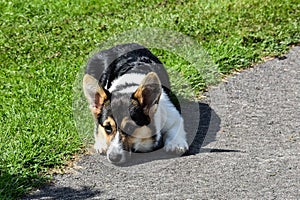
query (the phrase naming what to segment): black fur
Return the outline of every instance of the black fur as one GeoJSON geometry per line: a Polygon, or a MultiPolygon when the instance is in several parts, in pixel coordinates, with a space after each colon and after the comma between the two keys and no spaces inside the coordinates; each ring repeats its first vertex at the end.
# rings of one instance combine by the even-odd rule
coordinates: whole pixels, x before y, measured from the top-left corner
{"type": "MultiPolygon", "coordinates": [[[[111,86],[113,81],[119,77],[125,74],[135,73],[140,74],[146,74],[150,72],[155,72],[158,76],[162,84],[162,88],[180,113],[179,103],[175,95],[171,92],[169,79],[166,71],[163,65],[156,56],[155,56],[146,48],[138,44],[132,44],[128,44],[118,45],[110,49],[98,52],[90,59],[87,65],[86,72],[99,80],[99,85],[104,88],[108,96],[108,101],[112,101],[110,103],[103,107],[101,112],[98,116],[98,123],[102,125],[105,120],[110,116],[115,120],[118,125],[120,125],[124,117],[130,116],[137,126],[141,126],[148,125],[150,129],[155,129],[154,125],[152,125],[150,117],[144,113],[142,105],[132,103],[132,100],[135,101],[132,96],[118,93],[118,92],[127,87],[138,85],[134,83],[120,86],[115,89],[111,95],[107,91],[111,86]]],[[[128,130],[121,130],[127,134],[131,134],[130,131],[133,127],[127,127],[128,130]]]]}
{"type": "MultiPolygon", "coordinates": [[[[148,49],[138,44],[133,43],[129,44],[118,45],[110,49],[99,52],[92,57],[87,64],[86,73],[91,75],[96,78],[101,86],[107,89],[111,87],[112,82],[117,78],[126,73],[135,73],[146,74],[150,72],[156,72],[162,84],[163,90],[167,94],[171,101],[180,113],[180,108],[178,100],[175,95],[171,92],[170,88],[170,84],[169,80],[168,75],[163,65],[156,56],[151,53],[148,49]]],[[[115,90],[117,91],[123,89],[123,86],[115,90]]]]}
{"type": "Polygon", "coordinates": [[[96,78],[101,86],[107,89],[111,87],[112,82],[117,78],[126,73],[135,73],[146,74],[150,72],[156,72],[159,77],[162,84],[165,88],[170,88],[170,84],[167,73],[162,64],[157,57],[152,54],[149,50],[142,46],[138,44],[128,44],[118,45],[112,48],[107,50],[101,51],[93,56],[89,61],[87,66],[86,73],[91,75],[96,78]]]}

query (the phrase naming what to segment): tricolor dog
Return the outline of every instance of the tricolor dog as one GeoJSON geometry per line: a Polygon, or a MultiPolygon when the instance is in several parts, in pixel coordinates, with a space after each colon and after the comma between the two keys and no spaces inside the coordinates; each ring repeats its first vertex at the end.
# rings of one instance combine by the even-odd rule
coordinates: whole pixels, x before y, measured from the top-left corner
{"type": "Polygon", "coordinates": [[[150,152],[159,148],[163,144],[164,150],[174,152],[179,154],[185,152],[188,148],[184,123],[179,110],[171,97],[170,85],[167,73],[162,64],[149,50],[142,46],[137,44],[125,44],[116,46],[110,49],[102,51],[96,54],[89,60],[83,82],[84,93],[90,106],[91,111],[94,117],[96,126],[94,131],[95,141],[94,147],[96,151],[107,155],[107,159],[111,162],[117,164],[126,162],[127,152],[150,152]]]}

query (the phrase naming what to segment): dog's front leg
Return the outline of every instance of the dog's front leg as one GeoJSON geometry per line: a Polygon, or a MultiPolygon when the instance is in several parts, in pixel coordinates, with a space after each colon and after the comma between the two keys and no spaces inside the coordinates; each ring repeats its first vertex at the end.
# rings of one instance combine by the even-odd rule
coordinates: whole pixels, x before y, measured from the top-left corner
{"type": "Polygon", "coordinates": [[[178,154],[181,154],[187,151],[188,149],[188,144],[186,140],[186,133],[184,129],[184,126],[183,119],[180,117],[166,133],[165,141],[165,145],[164,147],[165,151],[170,152],[174,152],[178,154]]]}
{"type": "Polygon", "coordinates": [[[98,129],[98,125],[96,125],[94,132],[94,136],[95,140],[94,149],[95,149],[97,153],[105,154],[107,150],[108,146],[106,142],[106,139],[102,132],[98,129]]]}

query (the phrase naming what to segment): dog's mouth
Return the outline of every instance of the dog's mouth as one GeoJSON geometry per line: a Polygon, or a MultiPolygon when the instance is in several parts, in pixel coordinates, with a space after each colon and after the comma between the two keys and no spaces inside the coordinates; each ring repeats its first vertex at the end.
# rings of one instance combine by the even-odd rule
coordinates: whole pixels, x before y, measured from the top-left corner
{"type": "Polygon", "coordinates": [[[111,152],[107,153],[107,158],[109,162],[115,165],[121,165],[128,162],[131,162],[132,154],[139,154],[148,153],[154,151],[154,149],[150,150],[146,152],[145,151],[137,150],[133,148],[129,150],[123,149],[122,152],[117,153],[113,152],[111,152]]]}
{"type": "Polygon", "coordinates": [[[132,154],[139,154],[148,153],[154,151],[154,149],[150,150],[146,152],[145,151],[137,150],[133,148],[129,150],[124,149],[120,152],[121,151],[117,152],[110,151],[112,152],[107,152],[107,158],[109,162],[115,165],[121,165],[128,162],[132,162],[131,157],[132,159],[132,154]]]}
{"type": "Polygon", "coordinates": [[[134,160],[137,159],[143,159],[149,156],[148,152],[149,153],[156,151],[158,151],[163,148],[164,144],[163,143],[163,139],[161,138],[152,148],[147,151],[136,149],[133,147],[129,149],[123,147],[121,151],[120,150],[116,152],[110,151],[107,152],[107,158],[109,162],[115,165],[120,166],[125,165],[128,163],[132,163],[139,162],[134,160]]]}

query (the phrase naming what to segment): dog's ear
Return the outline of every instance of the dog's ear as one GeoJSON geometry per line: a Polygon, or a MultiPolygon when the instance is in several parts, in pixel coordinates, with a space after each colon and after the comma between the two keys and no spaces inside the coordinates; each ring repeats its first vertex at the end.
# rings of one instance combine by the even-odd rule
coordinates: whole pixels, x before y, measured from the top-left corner
{"type": "Polygon", "coordinates": [[[87,99],[90,106],[90,108],[93,114],[96,116],[100,113],[103,106],[106,100],[108,100],[109,94],[109,92],[100,86],[99,86],[98,82],[95,78],[90,75],[86,74],[83,79],[83,85],[84,93],[87,99]]]}
{"type": "Polygon", "coordinates": [[[142,107],[144,111],[145,114],[148,115],[153,114],[156,110],[162,91],[162,88],[161,83],[156,73],[150,71],[142,81],[137,89],[133,94],[133,98],[137,100],[142,107]]]}

